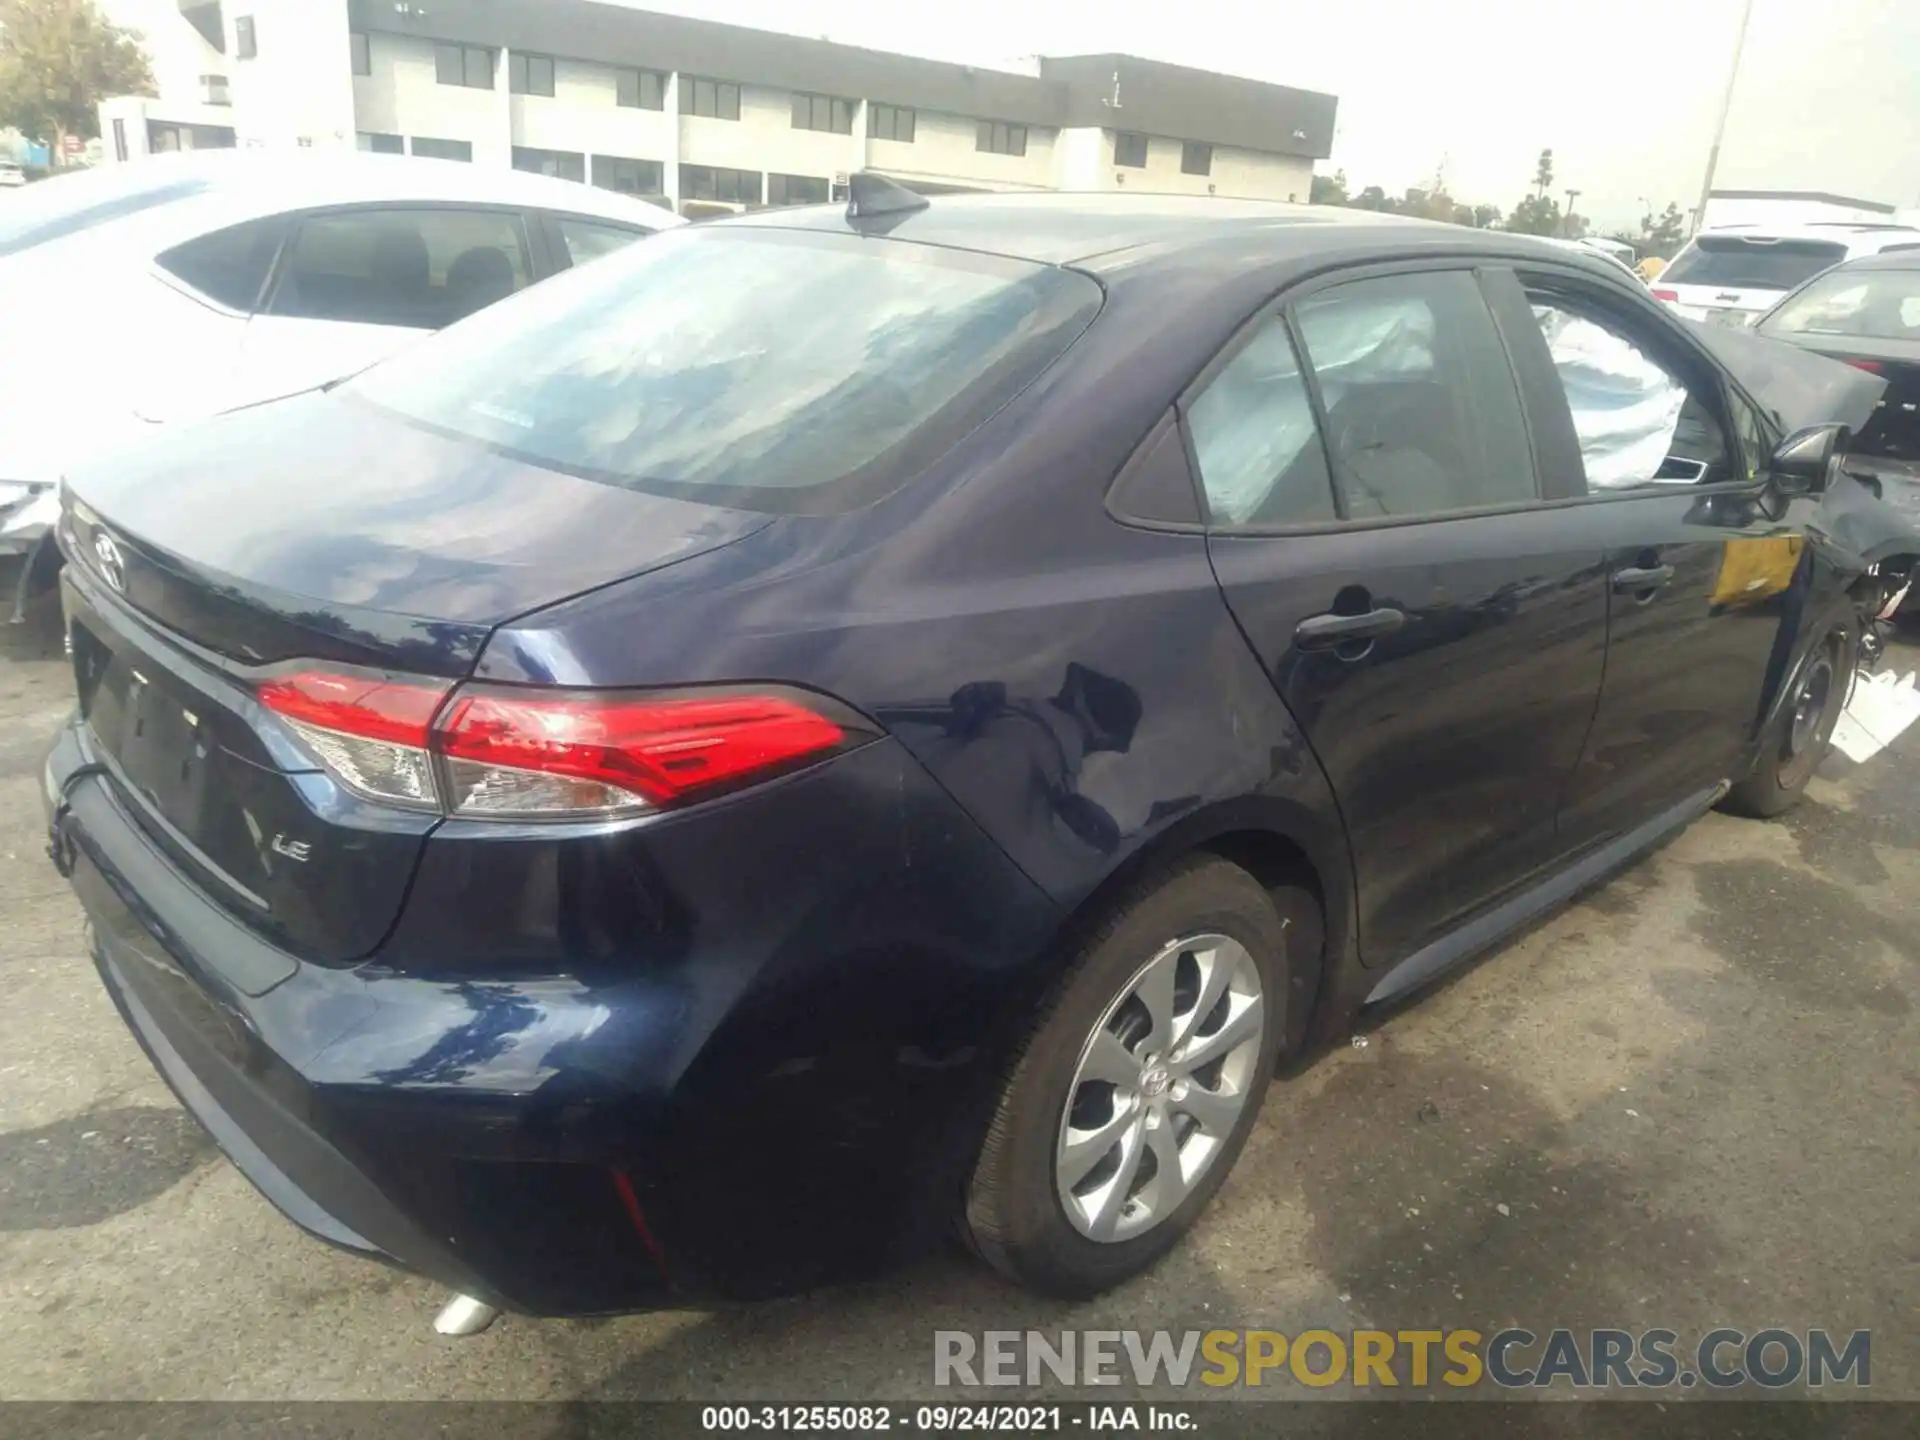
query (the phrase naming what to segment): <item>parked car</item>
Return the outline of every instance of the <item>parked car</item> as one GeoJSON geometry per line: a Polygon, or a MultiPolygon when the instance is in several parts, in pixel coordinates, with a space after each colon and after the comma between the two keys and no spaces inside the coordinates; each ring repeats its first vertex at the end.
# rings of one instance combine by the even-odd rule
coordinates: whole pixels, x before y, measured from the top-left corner
{"type": "Polygon", "coordinates": [[[1888,500],[1910,515],[1920,516],[1920,249],[1901,249],[1851,261],[1825,272],[1792,292],[1758,322],[1758,333],[1846,363],[1884,378],[1888,386],[1868,423],[1850,443],[1848,469],[1898,484],[1888,500]]]}
{"type": "Polygon", "coordinates": [[[1824,751],[1854,663],[1857,559],[1810,525],[1838,431],[1872,411],[1875,377],[1746,336],[1776,367],[1753,389],[1613,263],[1527,238],[1353,212],[1159,197],[973,196],[926,201],[859,175],[851,202],[684,228],[481,313],[340,385],[219,417],[72,477],[60,527],[78,708],[44,767],[52,853],[85,904],[101,978],[160,1072],[266,1197],[319,1238],[423,1272],[484,1303],[548,1315],[621,1310],[705,1295],[759,1297],[875,1270],[952,1233],[1025,1285],[1080,1296],[1134,1276],[1177,1242],[1229,1175],[1281,1057],[1301,1055],[1590,885],[1716,803],[1766,815],[1792,804],[1824,751]]]}
{"type": "Polygon", "coordinates": [[[1817,222],[1790,228],[1737,227],[1700,233],[1687,243],[1661,273],[1652,293],[1686,318],[1736,328],[1750,324],[1788,292],[1829,267],[1857,257],[1888,251],[1920,248],[1920,230],[1900,225],[1817,222]]]}
{"type": "MultiPolygon", "coordinates": [[[[8,337],[0,349],[0,486],[31,491],[31,499],[0,511],[0,556],[31,552],[57,512],[53,488],[67,466],[147,437],[157,423],[192,418],[300,391],[357,371],[422,334],[569,266],[681,222],[671,213],[612,192],[516,171],[353,152],[220,151],[181,155],[56,177],[10,200],[0,212],[0,307],[8,337]]],[[[51,577],[45,566],[22,568],[21,586],[51,577]]]]}
{"type": "Polygon", "coordinates": [[[13,188],[24,187],[28,182],[24,169],[19,163],[0,159],[0,188],[13,188]]]}

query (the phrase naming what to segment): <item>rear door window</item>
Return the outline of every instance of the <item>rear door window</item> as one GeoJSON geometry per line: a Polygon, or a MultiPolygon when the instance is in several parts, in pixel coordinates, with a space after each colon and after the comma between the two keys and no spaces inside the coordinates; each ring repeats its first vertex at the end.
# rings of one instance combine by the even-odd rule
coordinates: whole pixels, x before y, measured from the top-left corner
{"type": "Polygon", "coordinates": [[[288,225],[283,216],[235,225],[174,247],[157,256],[157,264],[185,285],[233,311],[252,313],[264,288],[288,225]]]}
{"type": "Polygon", "coordinates": [[[278,316],[436,330],[514,293],[531,283],[524,226],[520,213],[506,210],[377,208],[308,217],[300,223],[268,310],[278,316]]]}
{"type": "Polygon", "coordinates": [[[902,483],[1027,386],[1092,321],[1101,289],[1086,276],[1039,263],[870,237],[746,228],[672,231],[543,284],[521,302],[489,312],[446,335],[406,350],[352,382],[349,392],[424,424],[547,466],[640,489],[744,508],[815,513],[857,505],[902,483]]]}
{"type": "Polygon", "coordinates": [[[1254,526],[1323,522],[1336,518],[1332,487],[1305,380],[1284,321],[1277,317],[1264,321],[1254,336],[1187,408],[1188,425],[1210,515],[1215,525],[1254,526]]]}
{"type": "Polygon", "coordinates": [[[579,265],[621,249],[645,237],[649,232],[635,228],[557,215],[554,219],[569,265],[579,265]]]}
{"type": "Polygon", "coordinates": [[[1522,409],[1505,350],[1475,278],[1468,271],[1433,271],[1355,280],[1313,293],[1295,306],[1295,317],[1321,397],[1328,448],[1346,519],[1436,515],[1536,499],[1538,490],[1522,409]]]}
{"type": "Polygon", "coordinates": [[[1812,240],[1770,240],[1734,235],[1702,235],[1689,244],[1661,274],[1661,283],[1709,286],[1731,289],[1789,290],[1847,257],[1843,243],[1812,240]]]}

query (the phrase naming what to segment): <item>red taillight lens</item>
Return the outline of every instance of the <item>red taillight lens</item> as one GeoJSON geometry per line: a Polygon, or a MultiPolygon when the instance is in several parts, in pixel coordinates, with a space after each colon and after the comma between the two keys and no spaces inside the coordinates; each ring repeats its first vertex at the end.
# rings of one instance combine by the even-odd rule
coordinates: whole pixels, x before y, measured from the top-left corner
{"type": "Polygon", "coordinates": [[[1848,358],[1845,363],[1864,371],[1880,375],[1884,370],[1884,363],[1876,360],[1861,358],[1848,358]]]}
{"type": "Polygon", "coordinates": [[[1652,288],[1651,293],[1653,298],[1659,301],[1671,303],[1677,303],[1680,298],[1677,291],[1663,288],[1652,288]]]}
{"type": "Polygon", "coordinates": [[[618,814],[678,804],[773,776],[855,744],[867,734],[834,717],[840,708],[796,693],[734,693],[662,695],[491,687],[453,687],[342,671],[305,670],[266,681],[257,692],[262,703],[285,719],[343,785],[366,798],[478,818],[549,819],[618,814]]]}
{"type": "Polygon", "coordinates": [[[328,769],[347,788],[365,797],[418,809],[440,809],[429,746],[431,721],[451,687],[341,671],[305,670],[273,678],[257,689],[260,702],[287,720],[328,769]]]}
{"type": "Polygon", "coordinates": [[[656,699],[505,690],[461,691],[436,729],[435,749],[447,757],[452,789],[449,807],[454,813],[541,814],[557,809],[610,810],[669,805],[770,774],[843,747],[849,736],[839,724],[793,699],[770,695],[656,699]]]}

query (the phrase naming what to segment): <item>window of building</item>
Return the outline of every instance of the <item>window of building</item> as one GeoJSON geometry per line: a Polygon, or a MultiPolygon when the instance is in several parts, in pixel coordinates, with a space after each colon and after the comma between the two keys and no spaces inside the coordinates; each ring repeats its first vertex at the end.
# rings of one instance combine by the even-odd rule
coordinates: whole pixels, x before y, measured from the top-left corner
{"type": "Polygon", "coordinates": [[[829,96],[795,93],[792,98],[792,128],[844,134],[852,134],[854,102],[829,96]]]}
{"type": "Polygon", "coordinates": [[[683,76],[680,83],[681,112],[686,115],[735,121],[740,119],[740,88],[737,83],[683,76]]]}
{"type": "Polygon", "coordinates": [[[231,104],[229,77],[223,74],[202,74],[199,78],[202,96],[208,105],[227,106],[231,104]]]}
{"type": "Polygon", "coordinates": [[[1188,408],[1188,425],[1212,521],[1224,525],[1282,525],[1329,521],[1336,517],[1330,476],[1301,370],[1284,321],[1269,319],[1188,408]]]}
{"type": "Polygon", "coordinates": [[[1213,147],[1208,143],[1188,141],[1183,143],[1181,169],[1184,174],[1200,176],[1210,175],[1213,147]]]}
{"type": "Polygon", "coordinates": [[[515,51],[509,54],[509,93],[549,97],[554,96],[554,62],[551,57],[527,54],[515,51]]]}
{"type": "Polygon", "coordinates": [[[123,162],[129,159],[128,146],[124,119],[116,117],[112,123],[115,154],[116,160],[123,162]]]}
{"type": "Polygon", "coordinates": [[[492,90],[494,87],[493,67],[494,53],[488,48],[442,43],[435,46],[436,79],[439,84],[492,90]]]}
{"type": "Polygon", "coordinates": [[[276,315],[424,329],[438,328],[503,298],[530,283],[521,218],[510,211],[450,208],[429,210],[375,209],[311,217],[301,223],[268,309],[276,315]]]}
{"type": "Polygon", "coordinates": [[[1131,168],[1144,168],[1147,163],[1149,146],[1148,137],[1142,134],[1127,132],[1116,132],[1114,146],[1114,162],[1117,166],[1131,168]]]}
{"type": "Polygon", "coordinates": [[[287,227],[282,217],[247,222],[205,235],[161,253],[155,258],[160,266],[188,286],[231,310],[250,313],[255,309],[287,227]]]}
{"type": "Polygon", "coordinates": [[[242,60],[257,58],[257,38],[254,18],[250,15],[235,17],[235,57],[242,60]]]}
{"type": "Polygon", "coordinates": [[[473,157],[472,143],[468,141],[414,136],[411,142],[411,152],[414,156],[419,157],[471,162],[473,157]]]}
{"type": "Polygon", "coordinates": [[[357,136],[358,148],[366,152],[386,154],[403,154],[405,149],[403,139],[400,135],[395,134],[368,132],[360,132],[357,136]]]}
{"type": "Polygon", "coordinates": [[[591,156],[591,182],[596,186],[636,196],[658,196],[664,193],[662,162],[599,154],[591,156]]]}
{"type": "Polygon", "coordinates": [[[359,76],[371,76],[370,45],[370,37],[365,32],[350,32],[350,45],[352,64],[352,74],[359,76]]]}
{"type": "Polygon", "coordinates": [[[869,137],[913,144],[915,137],[916,113],[912,108],[878,104],[868,103],[869,137]]]}
{"type": "Polygon", "coordinates": [[[517,170],[584,183],[586,178],[586,159],[583,153],[514,146],[511,155],[512,167],[517,170]]]}
{"type": "Polygon", "coordinates": [[[1025,156],[1027,143],[1027,127],[1022,125],[982,120],[977,125],[976,150],[980,152],[1017,156],[1025,156]]]}
{"type": "Polygon", "coordinates": [[[620,69],[615,72],[616,86],[616,102],[618,106],[659,111],[664,109],[664,100],[666,76],[657,72],[632,69],[620,69]]]}
{"type": "Polygon", "coordinates": [[[557,215],[555,221],[568,255],[569,265],[579,265],[621,249],[644,237],[649,232],[639,229],[557,215]]]}
{"type": "Polygon", "coordinates": [[[830,182],[827,178],[777,174],[767,175],[767,205],[772,206],[799,205],[827,203],[830,193],[830,182]]]}
{"type": "Polygon", "coordinates": [[[1466,271],[1414,273],[1354,281],[1312,294],[1294,310],[1324,408],[1328,448],[1346,517],[1354,519],[1434,515],[1532,500],[1537,494],[1531,451],[1512,373],[1494,321],[1474,277],[1466,271]]]}
{"type": "Polygon", "coordinates": [[[679,168],[681,199],[759,205],[762,199],[762,177],[760,172],[714,167],[682,164],[679,168]]]}

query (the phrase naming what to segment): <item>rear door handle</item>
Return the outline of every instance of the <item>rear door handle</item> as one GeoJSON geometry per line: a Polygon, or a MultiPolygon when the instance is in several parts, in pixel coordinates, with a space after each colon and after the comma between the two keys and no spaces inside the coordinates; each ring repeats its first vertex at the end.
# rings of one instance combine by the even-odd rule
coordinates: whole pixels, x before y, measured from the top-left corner
{"type": "Polygon", "coordinates": [[[1662,588],[1672,580],[1675,572],[1671,565],[1655,565],[1657,566],[1628,568],[1615,572],[1612,577],[1612,587],[1616,593],[1648,592],[1662,588]]]}
{"type": "Polygon", "coordinates": [[[1294,633],[1295,645],[1308,650],[1329,649],[1354,641],[1370,640],[1396,632],[1405,624],[1406,616],[1401,610],[1383,606],[1361,614],[1329,613],[1310,617],[1299,622],[1294,633]]]}

